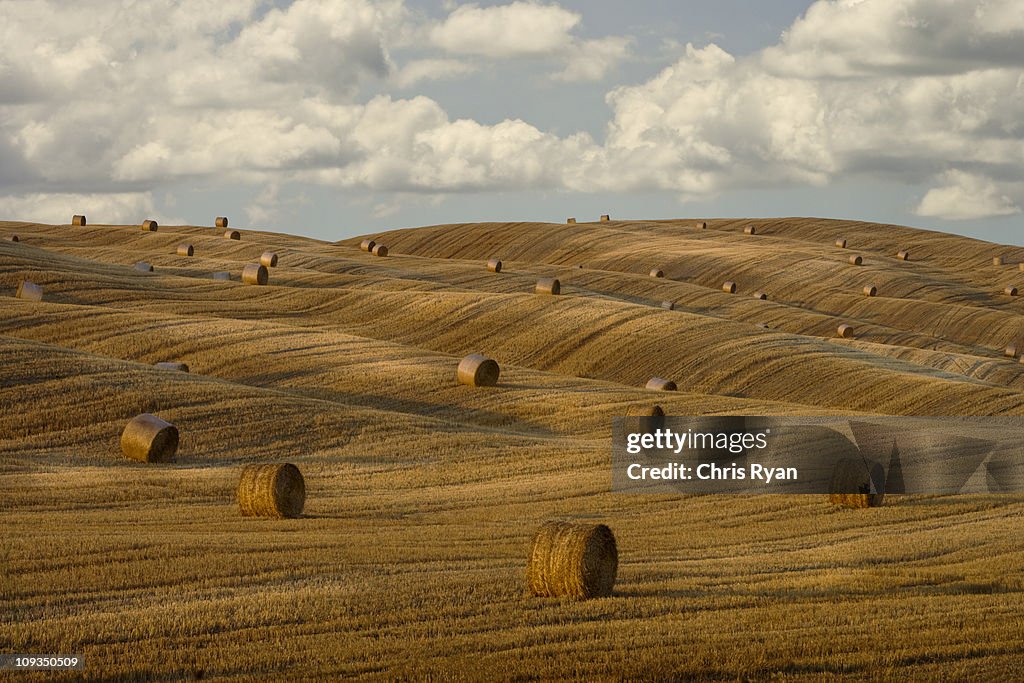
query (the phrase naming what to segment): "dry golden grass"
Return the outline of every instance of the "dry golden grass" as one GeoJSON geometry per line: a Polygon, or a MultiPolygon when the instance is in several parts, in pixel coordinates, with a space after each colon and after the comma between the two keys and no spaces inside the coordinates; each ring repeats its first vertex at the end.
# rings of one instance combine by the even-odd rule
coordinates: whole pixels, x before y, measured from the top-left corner
{"type": "Polygon", "coordinates": [[[673,378],[680,390],[655,395],[666,414],[822,414],[1019,415],[1024,413],[1024,366],[1002,354],[1020,339],[1024,300],[1002,294],[1022,281],[1019,269],[993,267],[993,257],[1024,261],[1024,250],[895,226],[801,218],[758,220],[754,238],[742,234],[749,220],[488,224],[437,226],[375,235],[391,249],[383,260],[360,250],[360,237],[332,244],[294,236],[246,231],[246,240],[223,239],[223,227],[54,226],[0,222],[0,234],[18,233],[20,243],[0,242],[0,550],[0,651],[85,654],[85,680],[362,678],[662,680],[1015,679],[1023,678],[1024,498],[1009,496],[887,496],[882,508],[833,510],[821,496],[627,496],[608,493],[610,418],[654,409],[648,378],[673,378]],[[525,573],[533,534],[549,518],[611,526],[620,558],[614,595],[587,601],[529,597],[525,573]],[[299,519],[243,518],[235,496],[244,464],[293,462],[304,475],[307,501],[299,519]],[[181,429],[175,464],[133,464],[119,453],[120,430],[139,413],[155,413],[181,429]],[[457,383],[459,360],[478,352],[501,364],[499,385],[474,389],[457,383]],[[236,275],[270,249],[282,258],[269,285],[247,288],[236,275]],[[44,286],[43,303],[11,296],[22,279],[44,286]],[[558,278],[562,297],[535,296],[539,278],[558,278]],[[849,267],[839,237],[864,255],[863,266],[849,267]],[[189,364],[191,373],[169,372],[152,364],[170,359],[189,364]],[[503,258],[500,278],[480,266],[497,254],[503,258]],[[123,265],[140,258],[157,267],[145,275],[123,265]],[[835,336],[840,323],[857,329],[852,340],[835,336]],[[216,270],[236,273],[234,282],[209,279],[216,270]],[[196,246],[193,258],[175,253],[182,242],[196,246]],[[725,279],[736,282],[739,297],[721,291],[725,279]],[[649,277],[654,262],[666,277],[649,277]]]}

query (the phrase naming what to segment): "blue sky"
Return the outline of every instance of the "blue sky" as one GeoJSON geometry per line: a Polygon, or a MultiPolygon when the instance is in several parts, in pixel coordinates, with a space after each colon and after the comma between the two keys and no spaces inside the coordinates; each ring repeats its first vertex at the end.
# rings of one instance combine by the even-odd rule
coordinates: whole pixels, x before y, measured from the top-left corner
{"type": "Polygon", "coordinates": [[[137,222],[144,219],[205,224],[226,213],[235,225],[335,239],[387,228],[482,220],[586,220],[605,212],[623,218],[813,215],[906,224],[1023,245],[1024,177],[1024,5],[1017,0],[845,0],[754,2],[467,2],[396,0],[200,0],[73,3],[41,0],[0,0],[0,218],[63,222],[84,211],[92,222],[137,222]]]}

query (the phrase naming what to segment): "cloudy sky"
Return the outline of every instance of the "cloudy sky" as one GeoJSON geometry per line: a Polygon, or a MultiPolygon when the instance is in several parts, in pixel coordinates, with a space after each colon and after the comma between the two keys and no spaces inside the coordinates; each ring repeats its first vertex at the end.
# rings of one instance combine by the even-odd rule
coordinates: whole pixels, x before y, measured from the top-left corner
{"type": "Polygon", "coordinates": [[[603,213],[635,218],[814,215],[908,224],[1024,244],[1024,4],[1019,0],[691,0],[462,2],[454,0],[0,0],[0,218],[63,222],[84,211],[92,222],[209,223],[223,213],[235,224],[336,239],[381,228],[481,220],[586,220],[603,213]]]}

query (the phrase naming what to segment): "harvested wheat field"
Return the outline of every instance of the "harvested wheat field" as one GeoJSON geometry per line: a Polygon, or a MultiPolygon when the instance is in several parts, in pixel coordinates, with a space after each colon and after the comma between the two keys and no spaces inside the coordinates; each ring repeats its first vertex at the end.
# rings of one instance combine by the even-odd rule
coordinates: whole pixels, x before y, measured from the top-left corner
{"type": "MultiPolygon", "coordinates": [[[[1024,337],[1024,299],[1003,293],[1024,283],[1020,270],[992,264],[1024,262],[1024,249],[896,226],[818,219],[626,221],[441,225],[361,236],[333,243],[248,229],[238,241],[211,227],[78,224],[0,223],[0,262],[0,513],[0,652],[83,654],[85,671],[18,675],[17,680],[448,679],[720,680],[984,680],[1024,678],[1024,496],[886,496],[882,506],[842,510],[822,496],[665,496],[610,493],[611,418],[660,407],[667,415],[1024,415],[1024,366],[1003,352],[1024,337]],[[615,534],[576,551],[615,573],[613,590],[544,590],[531,593],[526,573],[539,528],[553,519],[615,534]],[[298,515],[243,516],[238,495],[244,467],[284,463],[300,470],[305,498],[298,515]],[[175,426],[179,437],[172,462],[133,460],[122,454],[121,435],[129,421],[145,413],[175,426]],[[501,365],[494,385],[459,383],[460,361],[476,353],[501,365]],[[239,274],[269,251],[280,257],[266,285],[247,286],[239,274]],[[43,287],[42,302],[13,297],[23,280],[43,287]],[[534,290],[545,277],[559,280],[560,296],[538,296],[534,290]],[[853,268],[836,240],[847,240],[864,262],[853,268]],[[651,377],[676,383],[677,392],[644,389],[651,377]],[[387,245],[387,259],[368,254],[363,239],[387,245]],[[188,373],[155,366],[167,360],[187,364],[188,373]],[[484,266],[500,257],[500,274],[484,266]]],[[[554,556],[544,586],[578,574],[554,556]]]]}

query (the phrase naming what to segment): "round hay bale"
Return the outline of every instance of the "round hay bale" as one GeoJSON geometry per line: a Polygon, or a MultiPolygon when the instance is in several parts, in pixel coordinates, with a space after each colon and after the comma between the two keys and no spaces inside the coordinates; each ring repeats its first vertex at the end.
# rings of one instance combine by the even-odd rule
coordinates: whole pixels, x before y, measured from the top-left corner
{"type": "Polygon", "coordinates": [[[155,232],[158,230],[158,223],[154,220],[148,219],[143,221],[140,228],[144,231],[155,232]]]}
{"type": "Polygon", "coordinates": [[[722,289],[725,293],[734,294],[736,291],[736,286],[735,282],[731,281],[727,281],[722,284],[722,289]]]}
{"type": "Polygon", "coordinates": [[[376,243],[373,239],[363,239],[360,244],[360,249],[363,251],[368,253],[372,251],[376,243]]]}
{"type": "Polygon", "coordinates": [[[535,293],[545,295],[560,295],[560,281],[556,278],[540,278],[537,282],[535,288],[535,293]]]}
{"type": "Polygon", "coordinates": [[[14,234],[7,237],[6,239],[11,242],[18,243],[20,240],[18,235],[14,234]]]}
{"type": "Polygon", "coordinates": [[[909,251],[905,250],[901,250],[897,252],[897,259],[904,261],[909,261],[909,251]]]}
{"type": "Polygon", "coordinates": [[[670,310],[670,311],[675,309],[675,302],[666,300],[661,303],[661,307],[666,310],[670,310]]]}
{"type": "Polygon", "coordinates": [[[19,283],[15,296],[16,298],[28,301],[34,301],[38,302],[43,300],[43,290],[42,286],[36,284],[26,280],[19,283]]]}
{"type": "Polygon", "coordinates": [[[863,258],[859,255],[851,255],[848,260],[851,265],[860,266],[863,262],[863,258]]]}
{"type": "Polygon", "coordinates": [[[304,479],[300,471],[295,465],[287,463],[279,464],[249,464],[242,469],[237,494],[241,515],[283,518],[295,518],[300,516],[304,506],[306,495],[304,479]]]}
{"type": "Polygon", "coordinates": [[[576,222],[577,222],[575,217],[568,217],[566,220],[566,224],[576,224],[576,222]]]}
{"type": "Polygon", "coordinates": [[[499,259],[489,259],[487,263],[487,268],[489,272],[496,273],[500,273],[502,268],[502,261],[499,259]]]}
{"type": "Polygon", "coordinates": [[[224,229],[228,228],[229,222],[227,217],[220,216],[222,217],[216,217],[215,222],[215,227],[224,229]]]}
{"type": "Polygon", "coordinates": [[[1008,286],[1004,288],[1004,294],[1008,296],[1018,296],[1018,289],[1014,286],[1008,286]]]}
{"type": "MultiPolygon", "coordinates": [[[[1024,261],[1022,261],[1022,262],[1018,264],[1019,270],[1023,272],[1024,272],[1024,261]]],[[[13,241],[17,241],[16,239],[13,241]]]]}
{"type": "Polygon", "coordinates": [[[259,264],[247,264],[244,268],[242,274],[242,282],[246,284],[263,286],[267,284],[269,275],[266,266],[259,264]]]}
{"type": "Polygon", "coordinates": [[[882,506],[884,499],[884,469],[879,463],[860,458],[844,457],[836,463],[830,485],[829,502],[838,507],[861,509],[882,506]]]}
{"type": "Polygon", "coordinates": [[[847,240],[844,238],[840,238],[835,241],[835,246],[838,248],[846,248],[847,244],[847,240]]]}
{"type": "Polygon", "coordinates": [[[188,373],[189,371],[189,367],[187,363],[181,362],[164,361],[155,363],[155,367],[163,369],[183,372],[188,373]]]}
{"type": "Polygon", "coordinates": [[[660,391],[676,391],[677,387],[676,382],[657,377],[653,377],[646,383],[645,388],[649,390],[660,391]]]}
{"type": "Polygon", "coordinates": [[[703,221],[701,221],[696,224],[696,228],[703,230],[703,229],[707,229],[707,222],[703,221]]]}
{"type": "Polygon", "coordinates": [[[194,248],[192,244],[183,243],[178,246],[176,251],[177,255],[182,256],[190,257],[194,255],[194,248]]]}
{"type": "Polygon", "coordinates": [[[226,230],[223,235],[224,239],[239,240],[241,236],[239,230],[226,230]]]}
{"type": "Polygon", "coordinates": [[[470,386],[495,386],[499,380],[500,368],[496,361],[481,354],[470,354],[460,361],[457,371],[457,380],[459,384],[470,386]]]}
{"type": "Polygon", "coordinates": [[[385,245],[381,244],[376,244],[371,251],[372,255],[379,257],[388,257],[388,249],[385,245]]]}
{"type": "Polygon", "coordinates": [[[663,417],[666,415],[663,408],[660,405],[640,404],[629,406],[626,411],[626,416],[637,417],[663,417]]]}
{"type": "Polygon", "coordinates": [[[230,273],[226,271],[220,271],[212,273],[211,277],[216,280],[230,280],[231,278],[230,273]]]}
{"type": "Polygon", "coordinates": [[[153,265],[147,262],[137,262],[133,265],[135,269],[143,272],[154,272],[154,268],[153,265]]]}
{"type": "Polygon", "coordinates": [[[600,216],[600,222],[609,222],[610,220],[610,215],[606,214],[600,216]]]}
{"type": "Polygon", "coordinates": [[[864,286],[862,291],[865,296],[870,297],[875,297],[877,294],[877,289],[875,286],[869,285],[868,286],[864,286]]]}
{"type": "Polygon", "coordinates": [[[120,441],[121,450],[126,457],[137,461],[151,463],[162,463],[173,462],[179,441],[179,431],[174,425],[152,414],[143,413],[130,420],[123,430],[120,441]]]}
{"type": "Polygon", "coordinates": [[[993,265],[996,266],[1002,266],[1003,264],[1003,257],[1001,256],[995,256],[997,257],[993,257],[993,265]]]}
{"type": "Polygon", "coordinates": [[[755,291],[753,294],[753,298],[760,300],[767,300],[767,294],[763,292],[759,291],[755,291]]]}
{"type": "Polygon", "coordinates": [[[560,521],[550,521],[543,524],[533,538],[527,570],[527,582],[531,594],[538,597],[569,597],[583,599],[608,596],[612,593],[617,572],[618,556],[615,537],[607,525],[560,521]]]}
{"type": "Polygon", "coordinates": [[[1016,358],[1018,354],[1017,353],[1017,348],[1015,343],[1011,343],[1005,347],[1004,351],[1004,355],[1009,358],[1016,358]]]}
{"type": "Polygon", "coordinates": [[[751,225],[749,225],[744,228],[744,234],[749,235],[754,235],[756,234],[756,230],[755,226],[751,225]]]}
{"type": "Polygon", "coordinates": [[[848,324],[840,324],[837,329],[837,336],[844,338],[851,338],[854,333],[853,327],[848,324]]]}
{"type": "Polygon", "coordinates": [[[272,267],[276,267],[278,262],[278,255],[274,252],[268,251],[264,251],[260,258],[260,264],[268,268],[272,267]]]}
{"type": "Polygon", "coordinates": [[[655,278],[664,278],[665,276],[663,270],[655,268],[649,272],[650,277],[655,278]]]}
{"type": "Polygon", "coordinates": [[[72,225],[77,226],[86,226],[87,222],[85,215],[74,215],[72,219],[72,225]]]}
{"type": "Polygon", "coordinates": [[[755,323],[755,326],[762,329],[769,329],[769,327],[767,323],[761,322],[757,322],[759,323],[755,323]]]}

